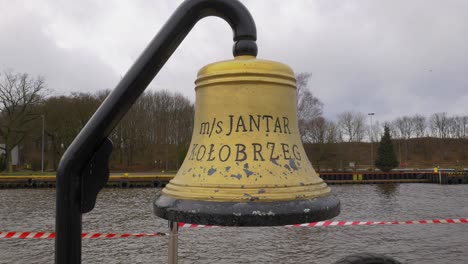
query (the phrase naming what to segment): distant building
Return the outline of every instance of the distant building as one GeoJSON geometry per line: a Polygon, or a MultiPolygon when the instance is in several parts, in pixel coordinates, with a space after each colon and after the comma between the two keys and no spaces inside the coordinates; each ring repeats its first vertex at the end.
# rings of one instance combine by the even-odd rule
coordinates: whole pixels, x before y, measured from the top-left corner
{"type": "MultiPolygon", "coordinates": [[[[11,154],[12,165],[18,165],[19,163],[19,148],[20,147],[16,146],[12,149],[11,154]]],[[[5,151],[3,149],[5,145],[6,144],[0,144],[0,155],[5,153],[5,151]]]]}

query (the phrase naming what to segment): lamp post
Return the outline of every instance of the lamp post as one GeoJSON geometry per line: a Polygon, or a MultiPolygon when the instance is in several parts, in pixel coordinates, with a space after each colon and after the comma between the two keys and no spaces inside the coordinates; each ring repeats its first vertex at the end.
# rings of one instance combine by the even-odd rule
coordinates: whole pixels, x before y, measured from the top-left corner
{"type": "Polygon", "coordinates": [[[375,113],[371,112],[373,113],[368,113],[368,114],[370,117],[370,136],[371,150],[370,155],[371,153],[371,160],[370,158],[371,164],[371,168],[372,172],[374,170],[373,159],[373,136],[372,121],[372,117],[375,113]]]}
{"type": "Polygon", "coordinates": [[[44,158],[45,140],[45,115],[43,114],[41,115],[42,121],[42,142],[41,159],[41,172],[44,173],[44,158]]]}

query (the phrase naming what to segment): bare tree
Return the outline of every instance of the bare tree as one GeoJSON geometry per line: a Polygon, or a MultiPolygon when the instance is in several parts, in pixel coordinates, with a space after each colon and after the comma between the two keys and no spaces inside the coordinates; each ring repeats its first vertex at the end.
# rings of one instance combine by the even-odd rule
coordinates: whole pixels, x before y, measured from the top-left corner
{"type": "Polygon", "coordinates": [[[297,94],[298,104],[302,96],[304,91],[308,89],[308,84],[309,80],[312,75],[312,74],[307,72],[303,72],[296,75],[296,80],[297,94]]]}
{"type": "Polygon", "coordinates": [[[375,121],[375,122],[372,126],[372,128],[366,129],[366,133],[369,135],[367,135],[370,141],[375,142],[379,140],[379,138],[381,138],[383,134],[383,129],[382,131],[383,126],[381,125],[379,121],[375,121]]]}
{"type": "Polygon", "coordinates": [[[426,122],[426,118],[423,116],[418,114],[411,117],[411,121],[414,125],[414,133],[417,139],[418,138],[424,137],[426,130],[427,126],[426,122]]]}
{"type": "Polygon", "coordinates": [[[430,126],[432,133],[433,136],[441,138],[447,138],[449,135],[449,118],[447,114],[448,113],[443,112],[441,113],[434,113],[430,118],[429,123],[430,121],[430,126]]]}
{"type": "Polygon", "coordinates": [[[406,163],[409,159],[410,138],[414,135],[416,130],[417,130],[416,125],[413,121],[413,118],[408,116],[404,116],[398,118],[394,120],[393,124],[394,124],[399,133],[400,137],[398,141],[398,149],[400,157],[400,162],[402,163],[406,163]],[[401,155],[401,146],[403,145],[404,156],[401,155]]]}
{"type": "Polygon", "coordinates": [[[452,117],[448,117],[447,127],[448,135],[447,137],[450,138],[457,138],[459,132],[458,130],[456,116],[450,116],[452,117]]]}
{"type": "Polygon", "coordinates": [[[309,121],[315,118],[317,118],[321,116],[323,112],[323,103],[308,90],[305,90],[303,93],[301,98],[299,98],[298,111],[299,120],[302,120],[309,121]]]}
{"type": "Polygon", "coordinates": [[[347,138],[349,142],[353,141],[354,130],[353,125],[353,113],[348,111],[349,112],[344,112],[339,114],[338,117],[338,124],[342,133],[343,137],[347,138]]]}
{"type": "Polygon", "coordinates": [[[390,137],[391,135],[392,139],[400,139],[402,136],[400,132],[395,123],[395,121],[391,121],[393,122],[384,122],[383,126],[386,127],[390,128],[389,129],[390,137]]]}
{"type": "Polygon", "coordinates": [[[125,164],[127,166],[140,165],[142,164],[146,166],[150,164],[161,169],[178,168],[188,148],[192,133],[194,109],[193,104],[183,95],[163,90],[155,92],[151,91],[145,92],[137,101],[116,128],[113,134],[113,140],[118,143],[116,148],[120,165],[125,164]]]}
{"type": "Polygon", "coordinates": [[[468,138],[468,115],[463,115],[465,116],[459,116],[459,124],[461,132],[460,135],[461,135],[460,139],[461,138],[465,139],[468,138]]]}
{"type": "MultiPolygon", "coordinates": [[[[68,147],[79,132],[84,126],[103,100],[103,98],[96,97],[88,93],[73,93],[69,96],[52,96],[43,101],[41,112],[45,115],[45,120],[46,124],[45,129],[46,138],[49,143],[48,145],[50,152],[49,154],[52,165],[52,169],[56,169],[60,158],[64,152],[68,147]],[[66,118],[64,118],[64,113],[66,113],[66,118]]],[[[30,159],[28,162],[32,162],[30,159]]]]}
{"type": "Polygon", "coordinates": [[[450,118],[449,119],[449,132],[451,137],[453,138],[462,139],[466,138],[467,134],[468,124],[468,116],[454,116],[450,118]]]}
{"type": "Polygon", "coordinates": [[[327,129],[326,136],[326,142],[329,143],[335,143],[340,141],[340,136],[339,129],[336,123],[332,122],[334,121],[327,120],[327,124],[326,129],[327,129]]]}
{"type": "Polygon", "coordinates": [[[338,117],[338,125],[344,137],[350,142],[361,142],[366,132],[365,121],[366,116],[362,113],[358,112],[359,113],[347,111],[339,114],[338,117]]]}
{"type": "Polygon", "coordinates": [[[334,143],[338,141],[338,131],[337,127],[333,122],[322,117],[318,117],[310,121],[306,125],[306,133],[303,138],[303,141],[309,143],[321,143],[319,144],[328,143],[334,143]]]}
{"type": "Polygon", "coordinates": [[[412,121],[411,117],[407,116],[402,116],[404,117],[397,118],[394,122],[395,125],[397,129],[398,129],[402,139],[410,139],[414,132],[415,131],[414,124],[412,121]]]}
{"type": "Polygon", "coordinates": [[[0,77],[0,138],[5,143],[2,148],[5,152],[8,170],[12,172],[12,166],[10,154],[12,149],[16,146],[21,143],[31,129],[30,124],[41,115],[33,110],[42,102],[46,94],[46,91],[44,79],[41,77],[31,78],[27,73],[15,73],[11,71],[5,71],[0,77]]]}
{"type": "Polygon", "coordinates": [[[363,139],[365,135],[366,127],[365,125],[366,115],[362,113],[355,113],[354,123],[355,129],[355,141],[357,142],[361,142],[363,139]]]}
{"type": "Polygon", "coordinates": [[[296,76],[297,82],[297,94],[298,116],[299,120],[309,121],[313,119],[321,116],[323,112],[323,104],[318,98],[313,95],[308,86],[309,80],[312,75],[311,73],[301,73],[296,76]]]}
{"type": "Polygon", "coordinates": [[[312,75],[311,73],[301,73],[296,76],[297,90],[297,112],[299,125],[299,129],[300,135],[304,138],[307,133],[307,127],[310,127],[308,123],[317,118],[321,117],[323,112],[323,103],[319,99],[315,97],[309,89],[308,84],[309,80],[312,75]]]}

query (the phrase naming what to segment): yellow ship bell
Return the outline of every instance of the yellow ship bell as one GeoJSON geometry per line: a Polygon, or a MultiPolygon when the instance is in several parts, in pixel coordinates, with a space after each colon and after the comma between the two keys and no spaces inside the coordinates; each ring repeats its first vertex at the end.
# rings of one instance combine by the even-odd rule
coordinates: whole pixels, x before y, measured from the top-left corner
{"type": "Polygon", "coordinates": [[[160,192],[154,204],[155,215],[172,221],[201,224],[233,226],[270,226],[309,222],[329,219],[339,214],[340,207],[338,198],[331,194],[330,188],[317,175],[307,157],[299,136],[297,116],[297,99],[296,82],[293,71],[286,65],[276,62],[257,59],[253,56],[238,56],[234,59],[211,64],[199,70],[196,86],[195,120],[191,144],[184,162],[174,179],[160,192]]]}

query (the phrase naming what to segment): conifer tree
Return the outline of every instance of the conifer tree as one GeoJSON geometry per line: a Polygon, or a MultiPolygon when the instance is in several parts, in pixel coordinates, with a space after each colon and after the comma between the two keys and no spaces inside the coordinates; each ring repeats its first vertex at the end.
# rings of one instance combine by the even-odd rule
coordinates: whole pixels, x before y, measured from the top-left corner
{"type": "Polygon", "coordinates": [[[380,143],[378,147],[377,158],[374,165],[382,171],[387,172],[398,166],[399,163],[396,156],[391,139],[389,128],[390,127],[386,126],[384,128],[384,134],[381,139],[380,143]]]}

